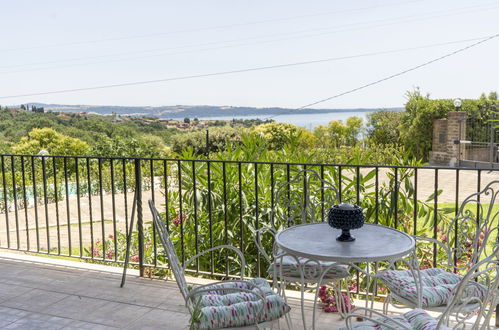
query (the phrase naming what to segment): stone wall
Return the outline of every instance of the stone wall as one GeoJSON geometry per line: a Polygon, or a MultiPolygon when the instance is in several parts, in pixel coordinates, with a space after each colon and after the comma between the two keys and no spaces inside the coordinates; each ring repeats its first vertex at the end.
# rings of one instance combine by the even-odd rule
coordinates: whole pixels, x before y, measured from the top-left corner
{"type": "Polygon", "coordinates": [[[456,144],[456,141],[464,140],[466,136],[466,112],[449,112],[447,118],[441,119],[434,119],[433,125],[432,151],[430,151],[430,164],[435,165],[442,165],[457,166],[459,159],[464,159],[466,150],[462,145],[456,144]]]}

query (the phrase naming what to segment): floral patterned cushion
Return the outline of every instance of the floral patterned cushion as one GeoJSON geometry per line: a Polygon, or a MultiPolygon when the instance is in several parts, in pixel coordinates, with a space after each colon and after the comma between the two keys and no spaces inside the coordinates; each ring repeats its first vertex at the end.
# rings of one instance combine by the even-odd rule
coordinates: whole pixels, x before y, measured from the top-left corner
{"type": "MultiPolygon", "coordinates": [[[[422,305],[424,308],[429,307],[434,307],[446,305],[453,289],[461,281],[462,277],[456,274],[448,272],[439,268],[429,268],[420,271],[422,283],[422,305]]],[[[408,300],[416,304],[417,300],[417,293],[413,275],[407,270],[394,271],[385,271],[381,276],[383,283],[395,294],[400,297],[408,300]]],[[[482,285],[478,284],[469,287],[465,292],[464,297],[474,297],[483,298],[487,290],[482,285]]]]}
{"type": "Polygon", "coordinates": [[[228,327],[234,327],[252,325],[263,322],[275,320],[281,317],[290,311],[290,307],[285,303],[283,299],[272,290],[267,281],[261,278],[258,278],[247,281],[231,282],[206,287],[206,289],[213,289],[213,291],[193,297],[199,312],[194,322],[198,329],[218,329],[228,327]],[[248,284],[249,283],[255,285],[265,294],[265,304],[261,313],[260,312],[263,302],[256,294],[245,292],[237,292],[230,290],[223,290],[231,288],[240,288],[250,290],[258,294],[259,290],[248,284]]]}
{"type": "MultiPolygon", "coordinates": [[[[390,316],[390,318],[394,319],[401,323],[405,326],[410,329],[419,330],[433,330],[437,329],[438,321],[431,316],[425,311],[421,309],[415,309],[401,315],[390,316]]],[[[393,328],[400,328],[399,325],[394,323],[387,319],[378,318],[379,323],[370,321],[358,322],[354,324],[353,328],[357,330],[368,330],[372,329],[381,330],[385,330],[393,328]],[[390,328],[382,325],[383,323],[392,327],[390,328]]],[[[449,330],[451,329],[440,325],[439,330],[449,330]]]]}
{"type": "Polygon", "coordinates": [[[321,275],[323,270],[325,270],[329,267],[331,267],[323,278],[326,279],[335,279],[349,277],[349,271],[347,266],[334,263],[335,262],[322,262],[318,263],[306,258],[298,258],[298,261],[294,258],[290,256],[285,256],[281,258],[278,258],[272,263],[268,269],[269,274],[273,275],[276,268],[278,277],[281,273],[280,269],[282,266],[282,275],[286,277],[300,278],[301,277],[299,265],[303,265],[304,277],[310,279],[317,278],[321,275]]]}

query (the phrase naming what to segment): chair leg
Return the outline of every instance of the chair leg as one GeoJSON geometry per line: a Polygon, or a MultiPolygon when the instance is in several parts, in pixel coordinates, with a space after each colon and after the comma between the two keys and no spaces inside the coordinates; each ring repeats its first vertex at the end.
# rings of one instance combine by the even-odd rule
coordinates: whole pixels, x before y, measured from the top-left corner
{"type": "Polygon", "coordinates": [[[383,303],[383,313],[386,315],[388,313],[388,309],[391,302],[392,298],[391,294],[389,293],[383,303]]]}
{"type": "Polygon", "coordinates": [[[342,307],[343,309],[343,304],[342,304],[340,296],[341,296],[341,282],[338,282],[334,281],[331,283],[334,295],[336,306],[338,310],[338,312],[341,318],[343,318],[342,307]]]}
{"type": "Polygon", "coordinates": [[[285,316],[286,323],[289,330],[292,330],[293,328],[293,326],[291,318],[289,311],[285,316]]]}

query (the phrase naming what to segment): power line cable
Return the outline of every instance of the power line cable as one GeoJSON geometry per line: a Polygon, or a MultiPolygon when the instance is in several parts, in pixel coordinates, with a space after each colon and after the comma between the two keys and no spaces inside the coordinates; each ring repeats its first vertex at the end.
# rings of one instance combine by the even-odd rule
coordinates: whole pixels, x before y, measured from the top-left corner
{"type": "MultiPolygon", "coordinates": [[[[296,111],[304,109],[339,97],[358,91],[402,75],[418,69],[449,57],[462,52],[491,40],[495,38],[499,37],[499,33],[477,42],[444,55],[426,62],[422,64],[418,65],[397,73],[377,80],[372,82],[344,92],[310,103],[294,109],[296,111]]],[[[279,116],[275,115],[265,119],[269,119],[279,116]]]]}
{"type": "Polygon", "coordinates": [[[411,1],[399,2],[394,2],[382,5],[378,5],[356,8],[332,11],[302,15],[280,18],[238,23],[205,27],[164,32],[121,37],[97,39],[84,41],[77,41],[73,42],[52,44],[30,47],[4,49],[0,49],[0,52],[20,51],[47,48],[52,48],[87,44],[134,39],[138,39],[177,34],[205,31],[210,30],[215,30],[246,26],[275,22],[293,20],[312,17],[322,16],[367,10],[392,6],[396,6],[411,3],[426,1],[427,0],[409,0],[411,1]]]}
{"type": "MultiPolygon", "coordinates": [[[[134,51],[87,57],[81,57],[50,61],[30,63],[25,63],[18,65],[8,65],[0,66],[0,68],[11,68],[65,62],[103,58],[117,56],[155,52],[160,52],[160,53],[148,55],[88,62],[63,65],[50,66],[21,70],[13,70],[0,72],[0,74],[8,74],[46,70],[96,64],[141,59],[169,55],[174,55],[205,51],[224,49],[259,44],[265,44],[302,38],[307,38],[321,36],[341,32],[366,29],[423,20],[455,15],[464,13],[468,14],[474,12],[469,10],[461,11],[471,7],[466,7],[455,10],[450,15],[448,10],[443,15],[423,16],[413,15],[400,17],[387,20],[388,19],[377,20],[366,22],[361,22],[346,24],[341,26],[360,26],[355,28],[337,29],[330,31],[331,27],[327,27],[297,31],[289,33],[276,34],[273,36],[291,36],[287,38],[282,38],[259,41],[251,43],[242,43],[216,47],[201,48],[175,52],[163,52],[166,50],[172,50],[198,46],[213,45],[259,39],[268,38],[268,36],[237,39],[174,47],[155,49],[143,51],[134,51]],[[322,31],[326,32],[312,34],[306,34],[300,35],[300,33],[304,33],[316,31],[322,31]],[[378,22],[386,22],[382,24],[378,24],[362,26],[362,24],[371,23],[376,23],[378,22]],[[390,20],[394,22],[385,23],[390,20]],[[410,20],[401,20],[408,18],[410,20]]],[[[477,11],[486,10],[490,10],[491,8],[481,8],[477,11]]]]}
{"type": "MultiPolygon", "coordinates": [[[[152,80],[129,82],[96,86],[58,90],[14,95],[0,96],[1,99],[36,96],[74,92],[104,89],[129,86],[141,85],[164,82],[190,79],[217,76],[256,71],[289,67],[320,63],[334,61],[365,57],[399,52],[426,48],[459,42],[463,42],[463,40],[436,44],[392,50],[367,53],[354,55],[313,60],[258,67],[210,73],[184,76],[158,79],[152,80]]],[[[493,35],[474,44],[461,49],[443,57],[444,58],[482,43],[498,36],[499,35],[493,35]]],[[[417,68],[434,62],[442,58],[439,58],[428,63],[417,67],[417,68]]],[[[365,87],[354,89],[353,91],[367,87],[366,85],[365,87]]],[[[294,110],[298,110],[305,107],[302,107],[294,110]]],[[[405,71],[412,71],[413,69],[405,71]]],[[[388,80],[384,79],[380,81],[388,80]]]]}

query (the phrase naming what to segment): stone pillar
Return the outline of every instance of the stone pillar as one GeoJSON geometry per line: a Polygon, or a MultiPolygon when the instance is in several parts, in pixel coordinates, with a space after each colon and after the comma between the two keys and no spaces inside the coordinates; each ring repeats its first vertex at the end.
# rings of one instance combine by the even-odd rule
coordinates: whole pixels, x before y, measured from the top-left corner
{"type": "Polygon", "coordinates": [[[448,148],[450,166],[457,166],[459,161],[460,160],[465,158],[465,145],[463,144],[455,143],[458,141],[465,140],[466,136],[466,120],[467,116],[465,112],[458,111],[448,112],[447,126],[448,148]]]}
{"type": "Polygon", "coordinates": [[[451,166],[457,166],[459,160],[464,158],[464,154],[465,150],[464,145],[460,145],[457,141],[464,140],[466,136],[466,112],[448,112],[448,117],[445,119],[437,119],[433,121],[433,129],[432,150],[430,153],[430,163],[435,164],[443,164],[451,166]]]}

